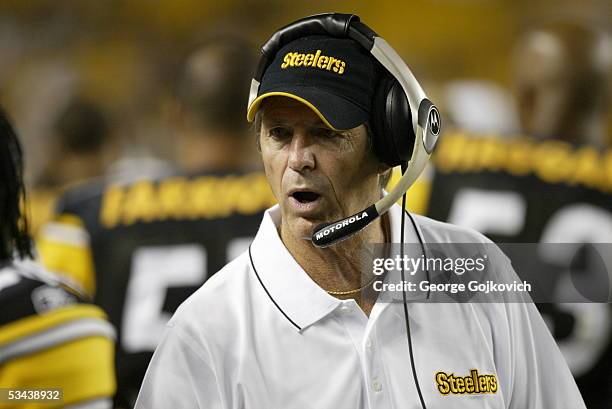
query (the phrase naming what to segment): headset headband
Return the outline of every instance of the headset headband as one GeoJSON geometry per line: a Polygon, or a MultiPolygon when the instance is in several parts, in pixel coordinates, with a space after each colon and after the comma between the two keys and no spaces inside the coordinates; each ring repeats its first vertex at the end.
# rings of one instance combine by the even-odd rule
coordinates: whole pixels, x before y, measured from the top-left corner
{"type": "Polygon", "coordinates": [[[396,185],[394,189],[375,204],[354,215],[333,223],[327,223],[316,227],[311,240],[316,246],[325,247],[342,240],[362,229],[379,216],[387,211],[408,189],[423,170],[436,144],[441,128],[440,117],[437,109],[429,99],[407,65],[391,46],[360,20],[359,16],[351,14],[327,13],[303,18],[278,30],[262,47],[262,56],[251,84],[248,107],[257,97],[261,80],[267,68],[282,47],[297,39],[313,35],[322,35],[341,38],[351,38],[365,48],[400,84],[409,102],[415,139],[411,157],[408,163],[408,168],[396,185]]]}

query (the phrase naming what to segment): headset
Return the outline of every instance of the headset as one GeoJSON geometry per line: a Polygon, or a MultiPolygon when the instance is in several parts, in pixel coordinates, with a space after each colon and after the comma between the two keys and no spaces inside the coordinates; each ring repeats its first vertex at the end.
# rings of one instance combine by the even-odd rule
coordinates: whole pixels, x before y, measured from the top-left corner
{"type": "Polygon", "coordinates": [[[325,247],[346,239],[361,230],[378,217],[386,212],[408,189],[424,169],[438,139],[441,129],[440,112],[428,98],[409,68],[395,50],[382,38],[362,22],[358,16],[351,14],[328,13],[306,17],[284,27],[279,30],[263,45],[261,58],[251,84],[248,106],[257,98],[261,79],[277,53],[283,46],[299,38],[314,35],[322,35],[340,38],[350,38],[364,47],[389,72],[380,80],[375,92],[371,122],[374,134],[373,147],[379,160],[392,167],[408,162],[407,169],[397,183],[394,189],[374,204],[355,214],[334,222],[321,224],[314,229],[312,236],[312,243],[318,247],[325,247]]]}
{"type": "MultiPolygon", "coordinates": [[[[371,123],[374,136],[373,145],[374,151],[380,161],[392,167],[402,166],[402,175],[394,189],[374,204],[353,215],[334,222],[321,224],[313,230],[312,243],[318,247],[326,247],[346,239],[361,230],[390,209],[393,204],[402,198],[401,241],[403,253],[406,192],[424,169],[434,149],[441,131],[441,119],[438,109],[428,98],[407,65],[398,54],[387,42],[361,21],[355,14],[326,13],[303,18],[278,30],[262,47],[262,55],[251,83],[248,106],[257,98],[262,77],[279,50],[287,44],[297,39],[313,35],[320,35],[352,39],[364,47],[388,72],[382,76],[375,90],[371,123]]],[[[415,368],[406,295],[404,291],[403,299],[406,329],[412,372],[422,408],[426,409],[415,368]]],[[[424,253],[426,248],[412,216],[408,213],[424,253]]]]}

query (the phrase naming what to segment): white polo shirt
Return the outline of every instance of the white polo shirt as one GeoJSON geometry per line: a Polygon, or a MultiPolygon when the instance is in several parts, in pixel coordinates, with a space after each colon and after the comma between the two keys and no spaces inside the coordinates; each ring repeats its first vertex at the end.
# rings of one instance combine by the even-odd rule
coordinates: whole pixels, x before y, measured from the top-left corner
{"type": "MultiPolygon", "coordinates": [[[[267,211],[250,249],[213,276],[181,306],[169,323],[167,330],[151,361],[135,408],[204,408],[297,409],[421,408],[410,364],[402,303],[377,302],[368,318],[353,300],[338,300],[324,291],[306,274],[283,245],[276,228],[280,222],[280,210],[277,206],[267,211]]],[[[427,408],[458,408],[573,409],[585,407],[576,385],[558,348],[534,305],[522,303],[503,304],[439,303],[414,302],[408,304],[416,372],[427,408]]],[[[416,224],[426,242],[488,243],[487,239],[475,232],[415,215],[416,224]]],[[[396,205],[390,211],[392,242],[399,242],[401,207],[396,205]]],[[[407,242],[418,242],[410,220],[406,218],[407,242]]],[[[505,260],[500,267],[514,277],[510,264],[505,260]]]]}

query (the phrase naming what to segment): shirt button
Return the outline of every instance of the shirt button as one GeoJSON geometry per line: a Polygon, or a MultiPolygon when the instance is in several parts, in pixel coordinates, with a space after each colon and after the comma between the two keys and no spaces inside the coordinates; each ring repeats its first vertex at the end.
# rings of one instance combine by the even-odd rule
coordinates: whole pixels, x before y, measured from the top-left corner
{"type": "Polygon", "coordinates": [[[382,390],[382,385],[376,378],[372,383],[372,389],[376,392],[381,392],[382,390]]]}
{"type": "Polygon", "coordinates": [[[372,347],[372,343],[371,339],[368,338],[366,341],[366,347],[367,349],[371,349],[372,347]]]}
{"type": "Polygon", "coordinates": [[[351,312],[350,311],[350,307],[347,305],[342,305],[340,308],[341,311],[345,313],[351,312]]]}

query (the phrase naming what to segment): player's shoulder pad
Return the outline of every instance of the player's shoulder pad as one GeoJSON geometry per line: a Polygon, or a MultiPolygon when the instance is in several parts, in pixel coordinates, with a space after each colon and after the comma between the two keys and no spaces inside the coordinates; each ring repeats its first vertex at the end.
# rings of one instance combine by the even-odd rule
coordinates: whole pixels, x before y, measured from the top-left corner
{"type": "Polygon", "coordinates": [[[25,318],[36,315],[44,314],[63,307],[80,304],[84,302],[82,295],[62,280],[33,263],[12,263],[0,269],[0,326],[25,318]]]}
{"type": "Polygon", "coordinates": [[[0,367],[5,362],[10,361],[61,345],[65,345],[82,340],[96,338],[112,343],[116,337],[114,328],[108,321],[105,313],[97,306],[83,302],[79,296],[71,292],[69,288],[63,286],[43,270],[14,263],[0,269],[0,367]]]}
{"type": "Polygon", "coordinates": [[[55,211],[56,214],[69,213],[73,213],[78,214],[80,209],[89,206],[93,203],[99,203],[108,184],[104,177],[92,179],[85,182],[72,186],[64,191],[57,201],[55,211]]]}

